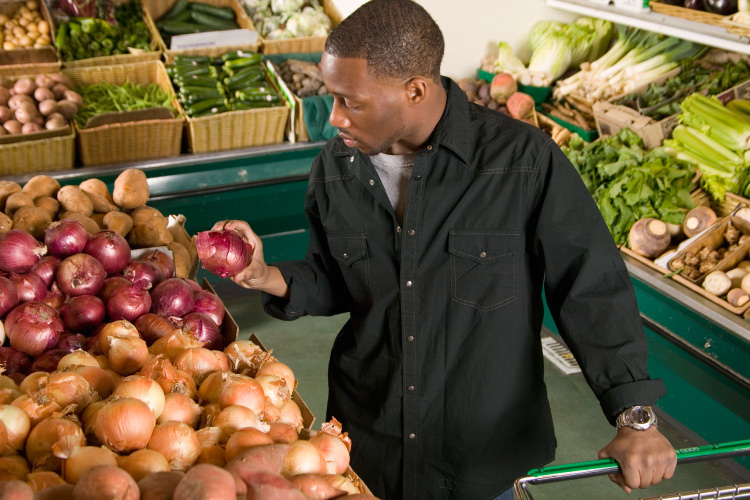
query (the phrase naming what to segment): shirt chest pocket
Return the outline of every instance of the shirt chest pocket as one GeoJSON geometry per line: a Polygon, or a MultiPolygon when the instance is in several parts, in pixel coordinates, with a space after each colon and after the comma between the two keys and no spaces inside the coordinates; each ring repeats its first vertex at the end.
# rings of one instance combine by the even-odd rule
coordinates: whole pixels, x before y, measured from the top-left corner
{"type": "Polygon", "coordinates": [[[328,243],[332,256],[336,259],[349,292],[357,305],[367,305],[371,303],[370,282],[370,264],[367,255],[367,239],[365,234],[347,234],[345,235],[327,236],[328,243]]]}
{"type": "Polygon", "coordinates": [[[449,234],[448,250],[450,255],[451,275],[451,299],[462,304],[484,311],[500,308],[517,298],[518,276],[518,255],[517,248],[519,232],[499,231],[452,230],[449,234]]]}

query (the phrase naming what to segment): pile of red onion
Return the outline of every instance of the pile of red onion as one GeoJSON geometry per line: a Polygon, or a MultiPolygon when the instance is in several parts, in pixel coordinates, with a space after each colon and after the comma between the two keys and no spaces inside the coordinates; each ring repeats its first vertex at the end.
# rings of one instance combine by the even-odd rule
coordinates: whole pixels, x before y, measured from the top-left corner
{"type": "MultiPolygon", "coordinates": [[[[175,265],[171,255],[159,249],[151,249],[135,260],[131,260],[131,250],[126,240],[116,232],[103,230],[90,236],[79,222],[70,219],[51,223],[44,235],[44,244],[27,233],[16,229],[0,234],[0,318],[4,318],[7,341],[0,348],[0,364],[7,376],[21,376],[34,371],[54,371],[63,356],[80,348],[96,354],[98,334],[106,323],[124,319],[134,324],[148,346],[177,329],[189,332],[209,349],[223,349],[221,327],[224,317],[224,304],[217,296],[202,289],[196,282],[175,277],[175,265]]],[[[244,254],[229,263],[236,266],[247,262],[247,249],[240,237],[244,254]]]]}

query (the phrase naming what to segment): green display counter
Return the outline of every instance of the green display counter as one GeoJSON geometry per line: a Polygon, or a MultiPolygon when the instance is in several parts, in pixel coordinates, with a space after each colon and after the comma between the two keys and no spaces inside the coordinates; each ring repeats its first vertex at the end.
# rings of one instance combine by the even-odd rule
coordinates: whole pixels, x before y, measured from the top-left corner
{"type": "MultiPolygon", "coordinates": [[[[635,288],[649,343],[649,366],[652,377],[664,379],[669,393],[658,402],[661,411],[709,444],[750,438],[750,323],[726,311],[668,278],[624,256],[635,288]]],[[[147,173],[151,194],[150,204],[167,214],[182,214],[187,218],[186,229],[190,234],[209,229],[216,221],[230,218],[246,220],[263,239],[267,262],[302,258],[306,251],[308,232],[303,207],[309,169],[322,143],[274,146],[206,155],[191,155],[154,162],[81,169],[51,173],[62,184],[77,184],[88,178],[97,177],[112,187],[115,178],[124,168],[140,168],[147,173]]],[[[545,326],[556,332],[555,325],[547,313],[545,326]]],[[[737,459],[741,465],[750,469],[750,457],[737,459]]],[[[5,179],[24,183],[32,175],[5,179]]],[[[200,270],[199,278],[219,279],[200,270]]]]}

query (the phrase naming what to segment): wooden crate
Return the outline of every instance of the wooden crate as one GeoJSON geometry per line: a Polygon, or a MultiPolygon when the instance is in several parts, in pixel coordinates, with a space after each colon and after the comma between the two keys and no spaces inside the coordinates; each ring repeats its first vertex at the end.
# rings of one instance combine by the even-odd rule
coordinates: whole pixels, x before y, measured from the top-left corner
{"type": "MultiPolygon", "coordinates": [[[[81,160],[84,166],[124,162],[175,156],[180,154],[184,121],[180,115],[169,119],[147,119],[139,121],[125,121],[89,128],[82,128],[75,124],[81,160]]],[[[98,66],[64,69],[63,73],[70,77],[75,86],[105,82],[120,85],[128,81],[135,84],[146,85],[156,82],[162,88],[174,96],[170,80],[162,61],[150,61],[116,66],[98,66]]],[[[178,110],[176,98],[173,102],[174,108],[178,110]]]]}

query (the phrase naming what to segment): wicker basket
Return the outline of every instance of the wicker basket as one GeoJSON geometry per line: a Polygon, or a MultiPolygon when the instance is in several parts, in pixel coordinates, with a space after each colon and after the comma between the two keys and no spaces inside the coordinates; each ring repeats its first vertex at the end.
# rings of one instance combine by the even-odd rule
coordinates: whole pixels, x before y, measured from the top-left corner
{"type": "MultiPolygon", "coordinates": [[[[185,120],[181,117],[117,123],[90,128],[81,128],[76,124],[79,148],[82,163],[87,166],[176,156],[180,154],[182,132],[185,120]]],[[[150,61],[113,66],[88,67],[62,70],[76,86],[106,82],[119,85],[128,80],[132,83],[146,85],[155,82],[170,93],[175,94],[162,61],[150,61]]],[[[173,103],[178,110],[176,98],[173,103]]]]}
{"type": "Polygon", "coordinates": [[[738,22],[734,19],[737,14],[731,14],[733,15],[727,16],[723,19],[722,23],[728,32],[734,34],[745,37],[750,38],[750,25],[745,23],[738,22]]]}
{"type": "MultiPolygon", "coordinates": [[[[150,44],[151,51],[149,52],[139,49],[129,48],[129,54],[122,54],[89,58],[71,61],[63,61],[63,67],[68,68],[80,68],[98,66],[114,66],[124,64],[129,64],[153,61],[159,61],[161,57],[160,47],[157,40],[158,32],[151,22],[150,24],[144,10],[144,20],[149,30],[151,40],[150,44]]],[[[120,0],[114,3],[120,4],[130,0],[120,0]]],[[[142,1],[142,7],[144,6],[142,1]]]]}
{"type": "MultiPolygon", "coordinates": [[[[54,25],[49,11],[45,1],[39,2],[42,18],[50,25],[50,33],[51,45],[46,47],[34,48],[22,48],[11,50],[0,50],[0,65],[3,75],[7,75],[6,70],[7,66],[14,65],[22,65],[46,63],[53,63],[58,61],[57,52],[54,45],[55,36],[54,25]]],[[[17,6],[24,2],[14,1],[0,0],[0,14],[10,15],[15,10],[17,6]]],[[[15,73],[18,74],[26,74],[24,73],[15,73]]]]}
{"type": "MultiPolygon", "coordinates": [[[[167,47],[164,40],[156,27],[155,21],[172,8],[176,0],[143,0],[144,10],[148,23],[156,33],[156,39],[168,65],[172,64],[176,55],[205,55],[213,57],[217,57],[229,51],[238,50],[260,52],[260,41],[254,44],[250,44],[199,48],[179,50],[172,50],[167,47]]],[[[255,27],[238,0],[200,0],[200,2],[221,7],[230,7],[235,11],[237,24],[243,29],[256,31],[255,27]]]]}
{"type": "Polygon", "coordinates": [[[663,3],[653,0],[648,3],[653,11],[662,14],[681,18],[690,21],[698,22],[711,25],[725,27],[724,20],[725,16],[702,11],[695,10],[663,3]]]}
{"type": "MultiPolygon", "coordinates": [[[[315,36],[313,37],[302,37],[273,40],[269,40],[261,37],[262,46],[261,51],[266,54],[290,53],[309,52],[323,52],[327,36],[315,36]]],[[[334,27],[340,23],[343,18],[339,10],[337,9],[332,0],[322,0],[322,4],[334,27]]]]}
{"type": "Polygon", "coordinates": [[[55,73],[60,71],[61,67],[61,62],[46,62],[48,63],[23,64],[4,66],[0,67],[0,74],[5,77],[15,77],[33,75],[40,73],[55,73]]]}
{"type": "Polygon", "coordinates": [[[750,200],[732,193],[725,193],[724,200],[720,202],[712,200],[711,207],[715,212],[718,217],[725,217],[732,214],[737,209],[740,204],[750,208],[750,200]]]}
{"type": "Polygon", "coordinates": [[[32,140],[0,145],[0,175],[21,175],[32,172],[56,171],[72,169],[74,164],[75,148],[75,132],[71,129],[68,135],[37,140],[32,140]]]}

